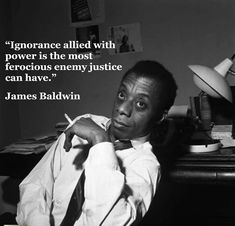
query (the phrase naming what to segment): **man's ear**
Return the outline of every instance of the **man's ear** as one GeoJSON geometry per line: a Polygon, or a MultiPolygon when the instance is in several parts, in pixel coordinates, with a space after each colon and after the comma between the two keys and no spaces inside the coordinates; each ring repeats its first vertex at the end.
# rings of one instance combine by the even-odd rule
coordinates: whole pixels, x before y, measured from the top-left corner
{"type": "Polygon", "coordinates": [[[161,118],[159,118],[161,119],[155,122],[158,124],[160,124],[167,119],[168,114],[168,110],[165,110],[163,113],[161,118]]]}

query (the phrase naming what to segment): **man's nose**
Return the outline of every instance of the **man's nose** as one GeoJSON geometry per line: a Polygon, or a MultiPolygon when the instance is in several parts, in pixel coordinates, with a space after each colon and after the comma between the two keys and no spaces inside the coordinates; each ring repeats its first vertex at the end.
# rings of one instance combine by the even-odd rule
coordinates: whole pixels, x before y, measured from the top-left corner
{"type": "Polygon", "coordinates": [[[130,117],[132,112],[132,104],[130,102],[126,101],[127,102],[123,102],[120,106],[119,104],[118,111],[120,115],[125,115],[127,115],[125,116],[130,117]]]}

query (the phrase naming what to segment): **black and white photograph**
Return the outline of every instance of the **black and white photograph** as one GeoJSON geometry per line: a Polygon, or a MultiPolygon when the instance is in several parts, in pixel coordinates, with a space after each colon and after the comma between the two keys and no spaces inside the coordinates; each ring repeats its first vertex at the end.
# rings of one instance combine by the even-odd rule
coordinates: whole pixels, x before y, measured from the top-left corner
{"type": "Polygon", "coordinates": [[[110,37],[109,39],[113,41],[115,43],[115,47],[117,47],[113,50],[109,50],[111,55],[116,54],[126,53],[137,52],[141,52],[143,49],[141,39],[140,23],[134,23],[132,24],[127,24],[123,25],[113,26],[109,28],[109,33],[108,37],[110,37]]]}
{"type": "Polygon", "coordinates": [[[79,53],[84,52],[91,52],[95,58],[95,56],[99,56],[101,53],[99,45],[96,44],[100,42],[99,39],[99,27],[98,25],[94,25],[92,26],[76,28],[76,41],[78,41],[80,43],[89,43],[89,48],[78,49],[78,51],[79,53]]]}
{"type": "Polygon", "coordinates": [[[233,0],[59,0],[0,0],[0,226],[220,226],[235,226],[235,4],[233,0]]]}
{"type": "Polygon", "coordinates": [[[90,26],[95,24],[104,22],[105,16],[104,0],[69,0],[69,14],[70,22],[71,26],[77,27],[90,26]]]}

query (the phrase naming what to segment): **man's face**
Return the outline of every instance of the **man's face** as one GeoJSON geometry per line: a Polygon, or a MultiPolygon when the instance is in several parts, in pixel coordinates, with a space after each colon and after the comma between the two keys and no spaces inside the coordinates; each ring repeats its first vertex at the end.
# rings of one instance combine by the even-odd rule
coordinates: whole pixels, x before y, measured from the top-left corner
{"type": "Polygon", "coordinates": [[[150,131],[157,113],[158,108],[156,98],[158,98],[158,90],[159,84],[154,80],[150,78],[141,77],[137,78],[134,74],[129,74],[121,83],[115,100],[112,114],[111,131],[112,135],[117,139],[131,139],[141,137],[147,135],[150,131]]]}

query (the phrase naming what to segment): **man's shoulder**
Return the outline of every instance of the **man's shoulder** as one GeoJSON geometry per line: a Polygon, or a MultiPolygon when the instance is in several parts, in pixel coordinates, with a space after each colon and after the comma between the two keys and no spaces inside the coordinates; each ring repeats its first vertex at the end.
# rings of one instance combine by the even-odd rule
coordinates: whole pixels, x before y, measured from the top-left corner
{"type": "Polygon", "coordinates": [[[130,152],[128,149],[126,153],[122,151],[118,152],[117,153],[118,157],[127,163],[128,163],[129,167],[133,167],[137,166],[143,168],[150,168],[154,169],[159,167],[160,164],[157,158],[153,152],[152,150],[152,146],[149,141],[147,141],[142,144],[136,145],[135,146],[130,152]],[[128,151],[128,155],[127,153],[128,151]]]}

